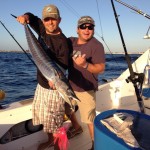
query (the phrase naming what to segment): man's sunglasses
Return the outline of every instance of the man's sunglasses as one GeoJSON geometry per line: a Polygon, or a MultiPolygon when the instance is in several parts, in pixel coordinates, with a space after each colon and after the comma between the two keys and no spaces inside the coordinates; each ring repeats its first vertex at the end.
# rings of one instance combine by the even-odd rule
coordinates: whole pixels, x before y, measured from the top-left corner
{"type": "Polygon", "coordinates": [[[94,29],[94,25],[91,25],[87,26],[84,24],[80,25],[79,28],[83,30],[87,28],[89,29],[87,30],[93,30],[94,29]]]}

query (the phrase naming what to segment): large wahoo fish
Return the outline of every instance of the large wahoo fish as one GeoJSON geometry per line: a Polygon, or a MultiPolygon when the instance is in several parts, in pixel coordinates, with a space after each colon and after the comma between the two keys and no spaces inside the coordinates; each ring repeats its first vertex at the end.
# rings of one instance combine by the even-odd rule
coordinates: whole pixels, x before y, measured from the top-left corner
{"type": "Polygon", "coordinates": [[[78,100],[69,83],[67,79],[61,70],[55,62],[49,57],[47,55],[44,50],[41,46],[34,34],[32,32],[28,25],[25,25],[25,30],[27,41],[29,48],[30,52],[35,63],[38,68],[47,80],[52,81],[54,84],[56,88],[56,89],[67,103],[73,108],[71,102],[72,99],[78,100]]]}

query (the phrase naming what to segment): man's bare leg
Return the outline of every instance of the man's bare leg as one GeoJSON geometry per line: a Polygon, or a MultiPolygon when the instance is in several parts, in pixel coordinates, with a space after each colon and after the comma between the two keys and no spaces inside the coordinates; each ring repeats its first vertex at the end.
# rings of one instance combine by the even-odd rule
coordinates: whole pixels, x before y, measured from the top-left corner
{"type": "Polygon", "coordinates": [[[94,141],[94,127],[93,123],[89,124],[88,123],[88,127],[91,139],[94,141]]]}
{"type": "Polygon", "coordinates": [[[71,116],[70,117],[71,122],[73,127],[74,127],[75,130],[77,130],[81,127],[77,120],[75,113],[76,112],[72,112],[71,116]]]}
{"type": "Polygon", "coordinates": [[[89,126],[88,127],[90,135],[92,141],[92,145],[91,149],[88,150],[94,150],[94,124],[92,123],[87,125],[89,126]]]}
{"type": "Polygon", "coordinates": [[[53,141],[54,143],[54,138],[52,133],[47,133],[48,137],[48,141],[40,144],[37,150],[43,150],[51,145],[54,145],[53,141]]]}

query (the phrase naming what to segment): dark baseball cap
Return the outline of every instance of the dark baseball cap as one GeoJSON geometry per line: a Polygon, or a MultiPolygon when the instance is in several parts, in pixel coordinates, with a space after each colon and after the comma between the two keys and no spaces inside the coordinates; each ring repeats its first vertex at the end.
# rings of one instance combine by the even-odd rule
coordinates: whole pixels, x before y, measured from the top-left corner
{"type": "Polygon", "coordinates": [[[95,23],[92,17],[88,16],[82,16],[78,21],[78,26],[79,26],[83,24],[88,24],[86,23],[91,24],[95,26],[95,23]]]}

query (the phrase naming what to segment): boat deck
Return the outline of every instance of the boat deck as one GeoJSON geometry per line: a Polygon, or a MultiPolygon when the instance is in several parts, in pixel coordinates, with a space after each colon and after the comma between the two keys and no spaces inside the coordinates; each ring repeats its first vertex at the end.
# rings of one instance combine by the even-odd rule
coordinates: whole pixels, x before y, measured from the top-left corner
{"type": "Polygon", "coordinates": [[[69,150],[89,150],[87,149],[91,148],[91,141],[88,129],[86,125],[83,125],[83,130],[84,130],[82,134],[78,135],[75,137],[69,140],[70,143],[69,150]]]}
{"type": "MultiPolygon", "coordinates": [[[[82,126],[83,130],[83,132],[81,134],[77,135],[74,137],[70,139],[69,140],[69,149],[67,150],[89,150],[87,149],[91,148],[91,143],[92,145],[91,141],[88,128],[86,124],[80,122],[79,116],[79,112],[77,111],[76,115],[81,126],[82,126]]],[[[44,150],[52,150],[55,148],[51,147],[46,149],[44,150]]]]}

